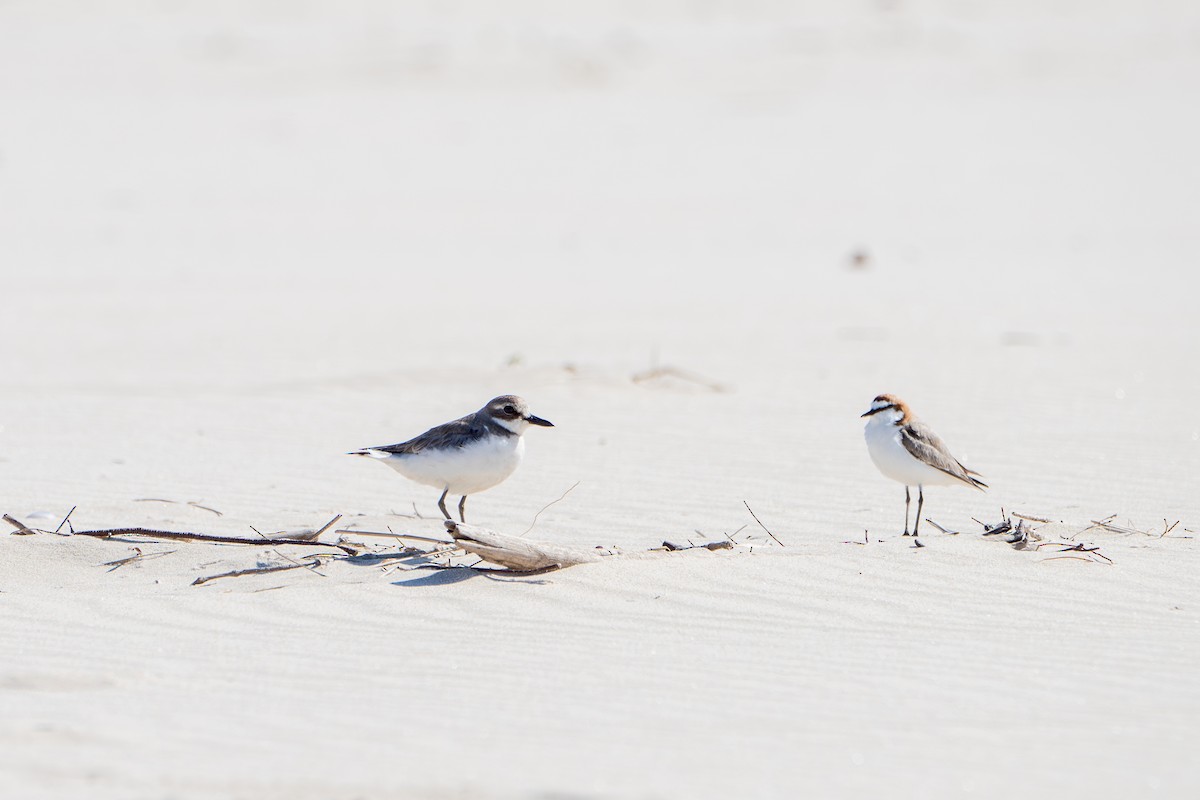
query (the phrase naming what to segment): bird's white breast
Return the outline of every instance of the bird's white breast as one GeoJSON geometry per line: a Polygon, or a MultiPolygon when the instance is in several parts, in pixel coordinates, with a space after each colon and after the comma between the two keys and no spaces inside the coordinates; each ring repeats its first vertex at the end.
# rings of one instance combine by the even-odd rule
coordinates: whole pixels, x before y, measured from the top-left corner
{"type": "Polygon", "coordinates": [[[957,483],[957,479],[923,462],[912,455],[900,440],[900,428],[887,420],[872,418],[865,427],[864,433],[870,457],[878,469],[887,477],[909,486],[928,485],[947,485],[957,483]]]}
{"type": "Polygon", "coordinates": [[[451,495],[468,495],[483,491],[500,483],[510,476],[520,464],[524,451],[524,440],[518,436],[488,435],[461,448],[427,449],[415,454],[393,455],[385,460],[387,464],[406,477],[420,483],[449,491],[451,495]]]}

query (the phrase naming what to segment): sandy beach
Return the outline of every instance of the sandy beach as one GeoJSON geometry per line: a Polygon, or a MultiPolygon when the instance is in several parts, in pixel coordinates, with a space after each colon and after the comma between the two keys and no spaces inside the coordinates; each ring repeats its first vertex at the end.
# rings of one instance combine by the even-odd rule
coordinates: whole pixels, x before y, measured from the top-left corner
{"type": "Polygon", "coordinates": [[[1200,789],[1192,757],[1200,730],[1200,476],[1199,161],[1200,11],[1191,3],[667,3],[492,4],[172,3],[158,5],[12,2],[0,6],[0,243],[5,325],[0,340],[0,513],[42,532],[0,534],[0,796],[27,798],[474,798],[1193,797],[1200,789]],[[335,529],[444,537],[433,491],[346,452],[408,438],[511,391],[556,426],[527,433],[524,465],[506,482],[469,500],[469,522],[514,536],[619,555],[543,575],[510,577],[382,559],[404,543],[335,529]],[[992,488],[929,488],[922,525],[921,548],[903,536],[903,489],[874,470],[858,417],[881,391],[901,395],[992,488]],[[308,547],[72,536],[69,531],[139,527],[240,537],[318,529],[340,514],[340,522],[308,547]],[[368,557],[192,584],[223,572],[307,562],[341,537],[368,557]],[[982,531],[1012,513],[1040,519],[1024,550],[982,531]],[[732,549],[653,550],[665,541],[697,545],[729,539],[732,549]]]}

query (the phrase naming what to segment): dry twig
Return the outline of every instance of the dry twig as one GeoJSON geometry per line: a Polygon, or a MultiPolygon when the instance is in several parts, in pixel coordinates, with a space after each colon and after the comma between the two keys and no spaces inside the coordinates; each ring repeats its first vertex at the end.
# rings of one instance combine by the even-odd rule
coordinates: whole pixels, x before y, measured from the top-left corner
{"type": "MultiPolygon", "coordinates": [[[[61,530],[63,526],[69,524],[69,520],[74,511],[76,510],[77,506],[73,506],[56,528],[52,533],[58,534],[61,530]]],[[[69,532],[74,533],[73,528],[69,528],[69,532]]]]}
{"type": "Polygon", "coordinates": [[[855,545],[864,546],[869,544],[869,531],[866,529],[864,529],[864,538],[862,542],[855,540],[843,540],[843,544],[851,544],[855,545]]]}
{"type": "Polygon", "coordinates": [[[687,545],[681,545],[677,543],[669,541],[663,541],[662,548],[668,551],[680,551],[694,549],[706,549],[711,551],[731,549],[735,546],[733,542],[728,540],[716,540],[705,544],[695,545],[689,541],[687,545]]]}
{"type": "Polygon", "coordinates": [[[350,546],[339,543],[325,543],[287,537],[271,538],[234,537],[188,532],[167,531],[136,527],[97,530],[75,531],[74,535],[107,539],[124,536],[138,536],[148,538],[187,541],[202,541],[226,544],[242,544],[262,546],[277,545],[322,546],[336,548],[351,556],[357,554],[357,550],[350,546]]]}
{"type": "MultiPolygon", "coordinates": [[[[270,538],[259,534],[261,538],[226,536],[189,532],[169,531],[138,527],[72,531],[72,535],[108,539],[125,536],[138,536],[146,538],[174,540],[179,541],[203,541],[226,544],[271,545],[294,545],[334,547],[350,555],[356,555],[358,551],[353,547],[340,543],[327,543],[315,541],[303,537],[319,535],[341,519],[340,515],[329,522],[315,534],[305,534],[300,538],[289,536],[270,538]]],[[[17,528],[17,534],[42,533],[52,533],[57,532],[31,528],[5,513],[2,519],[17,528]]],[[[59,525],[58,530],[65,524],[69,524],[70,511],[59,525]]]]}
{"type": "Polygon", "coordinates": [[[406,568],[405,571],[428,570],[438,570],[438,571],[463,569],[493,577],[501,576],[526,577],[544,574],[563,568],[556,564],[533,569],[518,569],[506,568],[500,569],[474,566],[442,564],[433,564],[424,564],[406,568]]]}
{"type": "Polygon", "coordinates": [[[342,519],[342,515],[338,514],[318,530],[312,531],[306,531],[289,534],[286,538],[295,540],[314,541],[331,528],[342,519]]]}
{"type": "Polygon", "coordinates": [[[776,543],[783,547],[784,545],[759,519],[748,504],[744,499],[743,503],[755,521],[776,543]]]}
{"type": "MultiPolygon", "coordinates": [[[[1180,523],[1179,519],[1173,523],[1163,520],[1163,530],[1159,532],[1143,530],[1133,527],[1131,522],[1129,526],[1124,526],[1114,523],[1118,515],[1114,514],[1100,520],[1091,520],[1091,525],[1071,537],[1072,539],[1081,534],[1096,528],[1109,532],[1126,536],[1141,535],[1159,539],[1167,537],[1180,523]]],[[[1192,538],[1190,537],[1168,537],[1172,538],[1192,538]]]]}
{"type": "Polygon", "coordinates": [[[8,514],[3,514],[3,520],[16,528],[14,535],[32,535],[39,532],[37,529],[31,528],[8,514]]]}
{"type": "Polygon", "coordinates": [[[175,550],[154,552],[155,553],[143,553],[140,548],[134,547],[135,555],[124,558],[102,563],[101,566],[110,566],[111,568],[106,572],[112,572],[121,567],[131,563],[148,560],[160,557],[176,552],[175,550]]]}
{"type": "Polygon", "coordinates": [[[1095,563],[1103,563],[1095,559],[1101,559],[1109,565],[1114,564],[1113,560],[1100,552],[1099,546],[1089,546],[1084,543],[1077,543],[1073,545],[1069,545],[1061,541],[1055,542],[1051,541],[1038,544],[1032,549],[1037,550],[1044,546],[1057,545],[1062,547],[1056,553],[1078,552],[1088,554],[1084,556],[1060,556],[1056,555],[1042,560],[1045,561],[1063,558],[1076,558],[1091,561],[1095,563]]]}
{"type": "Polygon", "coordinates": [[[577,481],[556,499],[547,504],[537,511],[534,516],[529,527],[519,535],[524,536],[531,532],[541,514],[550,507],[561,501],[579,485],[582,481],[577,481]]]}
{"type": "Polygon", "coordinates": [[[227,572],[209,576],[202,576],[193,581],[192,586],[201,585],[220,578],[239,577],[256,574],[265,574],[305,568],[314,568],[320,564],[323,557],[315,556],[308,562],[298,562],[290,564],[266,566],[227,572]]]}
{"type": "Polygon", "coordinates": [[[340,535],[343,534],[349,534],[373,537],[380,537],[396,539],[410,539],[418,541],[425,541],[440,544],[451,544],[448,540],[444,539],[413,534],[397,534],[390,531],[386,532],[368,531],[353,529],[340,529],[334,532],[340,535]]]}

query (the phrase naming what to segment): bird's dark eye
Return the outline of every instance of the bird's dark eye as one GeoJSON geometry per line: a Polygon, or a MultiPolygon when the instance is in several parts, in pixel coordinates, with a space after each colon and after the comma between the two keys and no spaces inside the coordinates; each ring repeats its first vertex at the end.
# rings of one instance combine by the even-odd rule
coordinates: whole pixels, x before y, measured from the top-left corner
{"type": "Polygon", "coordinates": [[[515,416],[516,414],[515,408],[511,405],[506,405],[503,410],[504,413],[509,416],[515,416]]]}

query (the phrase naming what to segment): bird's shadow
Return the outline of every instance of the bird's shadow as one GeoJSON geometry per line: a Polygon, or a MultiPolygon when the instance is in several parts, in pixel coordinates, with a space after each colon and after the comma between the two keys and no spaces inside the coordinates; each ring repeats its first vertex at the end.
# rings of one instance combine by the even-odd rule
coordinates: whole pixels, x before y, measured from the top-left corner
{"type": "Polygon", "coordinates": [[[393,581],[391,585],[403,588],[418,588],[453,584],[476,578],[502,583],[512,583],[534,585],[549,585],[551,581],[529,578],[517,573],[508,576],[503,570],[485,569],[480,571],[466,566],[460,567],[438,569],[429,574],[405,580],[393,581]]]}
{"type": "Polygon", "coordinates": [[[404,588],[418,588],[448,585],[466,581],[479,575],[466,567],[453,569],[440,569],[411,578],[393,581],[392,586],[404,588]]]}

